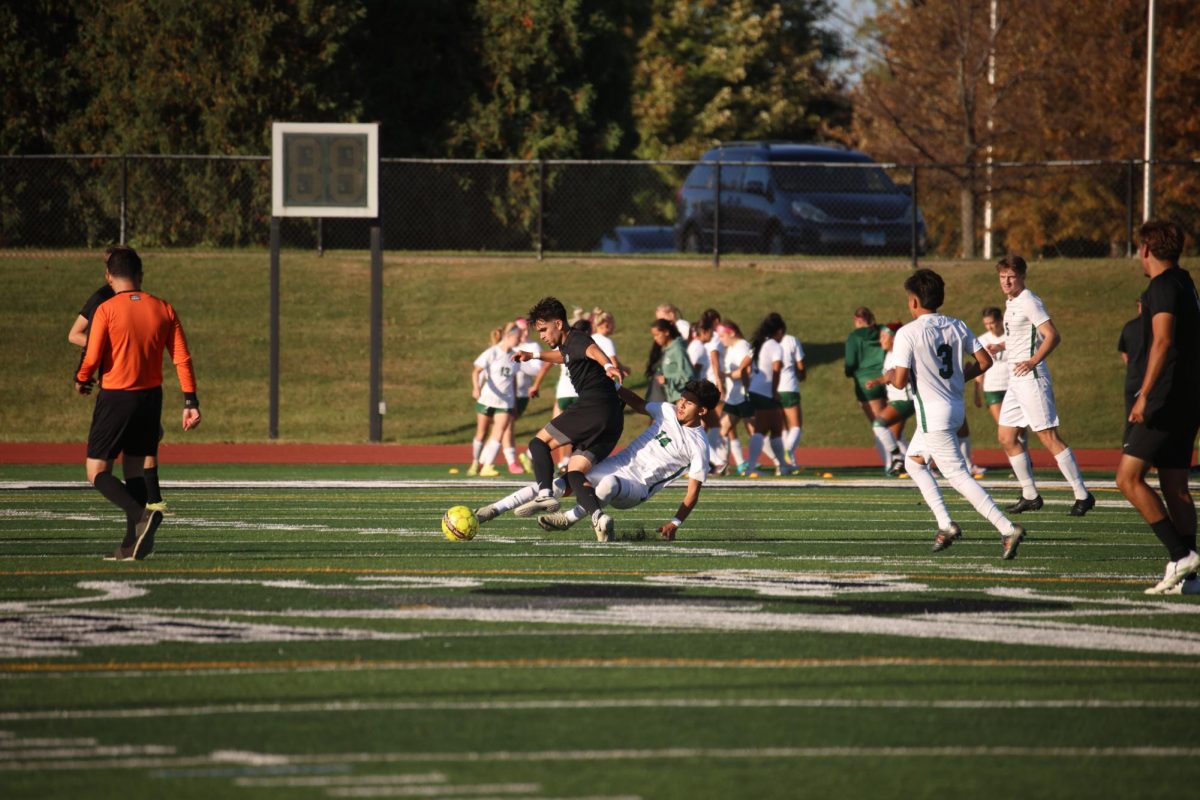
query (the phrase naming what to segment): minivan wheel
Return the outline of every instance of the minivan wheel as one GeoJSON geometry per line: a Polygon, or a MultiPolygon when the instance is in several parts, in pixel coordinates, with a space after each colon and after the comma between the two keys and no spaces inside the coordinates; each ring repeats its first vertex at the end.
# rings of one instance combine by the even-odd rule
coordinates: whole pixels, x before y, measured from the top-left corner
{"type": "Polygon", "coordinates": [[[682,240],[682,252],[698,254],[703,252],[699,233],[695,227],[688,227],[685,231],[682,240]]]}
{"type": "Polygon", "coordinates": [[[776,227],[772,227],[766,232],[763,242],[763,247],[764,253],[772,255],[783,255],[786,251],[786,245],[784,237],[781,230],[776,227]]]}

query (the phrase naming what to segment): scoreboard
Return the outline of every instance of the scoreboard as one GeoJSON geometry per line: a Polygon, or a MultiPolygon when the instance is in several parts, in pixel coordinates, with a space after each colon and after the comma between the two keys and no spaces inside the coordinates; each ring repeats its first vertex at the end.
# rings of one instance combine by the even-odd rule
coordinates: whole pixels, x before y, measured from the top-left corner
{"type": "Polygon", "coordinates": [[[274,123],[272,157],[272,215],[278,217],[379,217],[378,193],[378,124],[322,123],[274,123]]]}

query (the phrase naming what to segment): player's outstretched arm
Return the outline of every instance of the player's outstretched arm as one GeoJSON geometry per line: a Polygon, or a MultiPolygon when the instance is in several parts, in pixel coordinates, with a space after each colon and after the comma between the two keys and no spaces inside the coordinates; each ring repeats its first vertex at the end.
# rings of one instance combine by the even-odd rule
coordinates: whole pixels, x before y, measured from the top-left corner
{"type": "Polygon", "coordinates": [[[617,391],[619,398],[635,412],[644,415],[649,415],[646,408],[647,404],[645,399],[623,386],[620,386],[617,391]]]}
{"type": "Polygon", "coordinates": [[[607,376],[620,386],[622,376],[619,364],[613,362],[607,354],[597,345],[594,343],[587,348],[586,353],[588,357],[597,362],[604,367],[607,376]]]}
{"type": "Polygon", "coordinates": [[[539,359],[545,362],[555,364],[563,364],[561,352],[552,349],[536,353],[532,353],[527,351],[517,350],[512,351],[511,357],[513,361],[520,362],[528,361],[534,359],[539,359]]]}
{"type": "Polygon", "coordinates": [[[697,505],[702,487],[702,482],[689,477],[687,492],[673,519],[662,526],[658,530],[662,538],[668,540],[674,540],[678,529],[687,518],[697,505]]]}

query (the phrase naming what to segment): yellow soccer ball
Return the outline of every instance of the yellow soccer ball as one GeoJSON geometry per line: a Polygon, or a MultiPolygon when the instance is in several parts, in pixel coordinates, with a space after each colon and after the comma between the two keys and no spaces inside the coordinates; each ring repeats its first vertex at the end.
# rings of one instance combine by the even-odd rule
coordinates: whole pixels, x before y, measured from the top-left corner
{"type": "Polygon", "coordinates": [[[473,539],[479,530],[479,523],[474,512],[469,507],[459,505],[448,509],[443,516],[441,522],[441,528],[444,535],[449,541],[464,541],[473,539]]]}

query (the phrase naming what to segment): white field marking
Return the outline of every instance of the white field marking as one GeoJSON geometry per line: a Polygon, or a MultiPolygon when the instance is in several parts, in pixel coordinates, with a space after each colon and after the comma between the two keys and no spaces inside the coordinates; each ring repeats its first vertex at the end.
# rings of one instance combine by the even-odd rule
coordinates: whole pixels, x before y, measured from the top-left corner
{"type": "Polygon", "coordinates": [[[20,760],[77,758],[98,757],[156,755],[173,755],[177,748],[170,746],[148,745],[121,745],[109,746],[99,745],[90,747],[76,748],[53,748],[10,751],[0,751],[0,762],[20,762],[20,760]]]}
{"type": "Polygon", "coordinates": [[[97,740],[91,737],[70,739],[62,738],[6,738],[0,742],[0,749],[11,748],[35,748],[58,747],[90,747],[98,744],[97,740]]]}
{"type": "Polygon", "coordinates": [[[261,753],[253,751],[237,750],[217,750],[210,753],[210,758],[214,763],[229,764],[235,764],[253,766],[270,766],[291,764],[288,756],[261,753]]]}
{"type": "Polygon", "coordinates": [[[449,780],[444,773],[436,772],[402,774],[374,775],[316,776],[306,777],[269,777],[265,778],[243,777],[235,779],[234,784],[241,787],[286,787],[290,788],[369,785],[444,784],[449,780]]]}
{"type": "Polygon", "coordinates": [[[495,783],[493,784],[468,784],[437,786],[362,786],[329,788],[326,793],[333,797],[475,797],[490,795],[519,795],[540,792],[542,787],[536,783],[495,783]]]}
{"type": "MultiPolygon", "coordinates": [[[[1190,759],[1200,756],[1200,747],[1040,747],[1018,746],[876,747],[833,747],[689,748],[594,750],[487,751],[299,754],[282,756],[290,764],[397,763],[519,762],[585,762],[708,759],[736,760],[751,759],[843,758],[856,759],[876,757],[899,758],[1042,758],[1075,759],[1117,758],[1190,759]]],[[[213,764],[210,757],[183,757],[172,759],[128,758],[88,761],[73,760],[0,763],[0,771],[146,769],[203,766],[213,764]]]]}
{"type": "Polygon", "coordinates": [[[648,575],[645,579],[647,584],[699,588],[713,588],[749,591],[761,596],[776,597],[831,597],[847,593],[929,592],[928,585],[908,581],[904,575],[870,574],[855,578],[848,578],[843,574],[836,576],[818,573],[800,573],[777,570],[730,570],[726,569],[689,574],[648,575]]]}
{"type": "Polygon", "coordinates": [[[1053,709],[1092,710],[1188,710],[1200,708],[1200,700],[1116,700],[1080,699],[980,700],[864,700],[833,698],[680,698],[633,698],[627,699],[472,701],[322,701],[291,703],[237,703],[182,707],[170,706],[160,707],[0,712],[0,721],[11,722],[17,721],[103,719],[150,719],[180,717],[334,713],[452,712],[475,713],[525,711],[565,711],[669,709],[698,710],[729,709],[886,710],[1016,711],[1053,709]]]}

